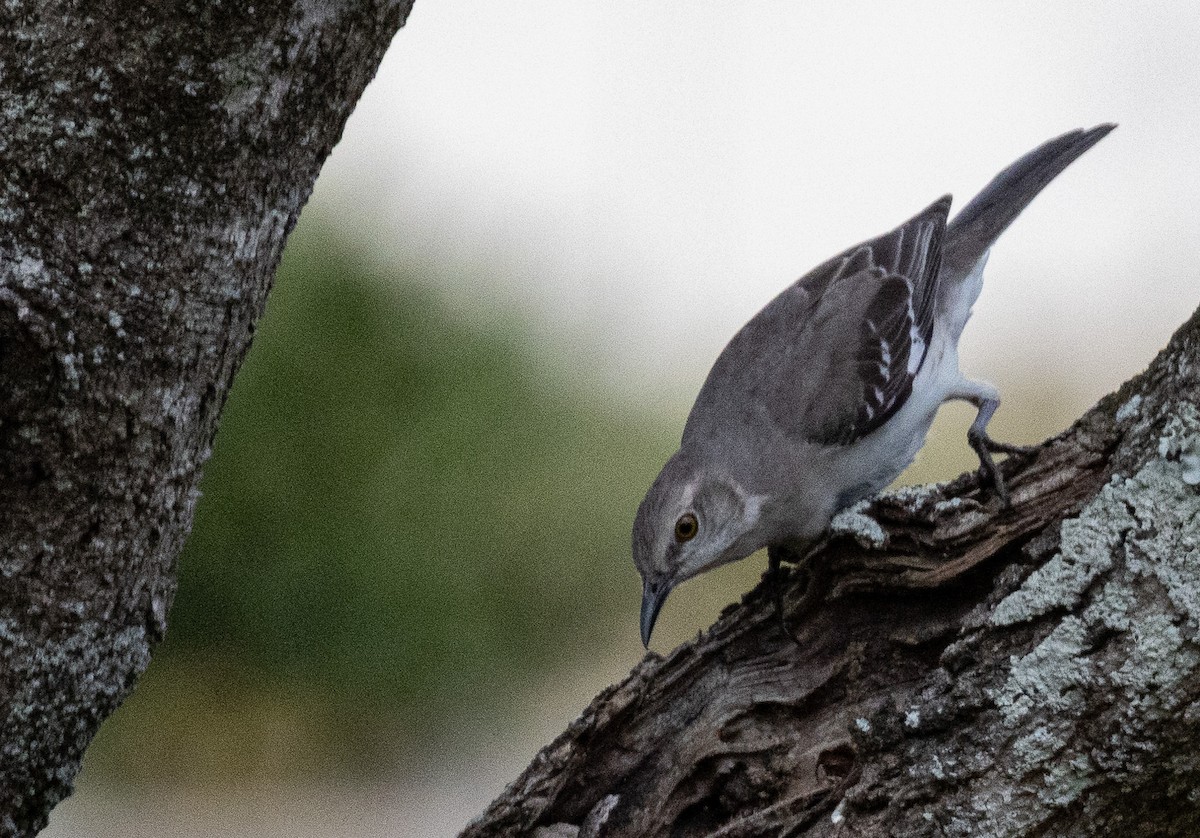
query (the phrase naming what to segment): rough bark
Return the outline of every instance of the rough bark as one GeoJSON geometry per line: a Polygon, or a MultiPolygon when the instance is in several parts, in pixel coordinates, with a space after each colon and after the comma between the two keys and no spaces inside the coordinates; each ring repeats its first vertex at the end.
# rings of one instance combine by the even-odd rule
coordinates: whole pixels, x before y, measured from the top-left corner
{"type": "Polygon", "coordinates": [[[706,633],[663,659],[651,653],[623,683],[607,689],[463,835],[480,836],[859,836],[1192,836],[1200,834],[1200,644],[1200,315],[1198,311],[1151,366],[1022,463],[1006,462],[1014,507],[1007,511],[969,475],[945,486],[897,491],[839,518],[832,538],[817,558],[825,584],[792,579],[787,601],[803,603],[790,619],[799,644],[787,639],[762,584],[706,633]]]}
{"type": "Polygon", "coordinates": [[[411,0],[375,0],[354,4],[262,0],[252,3],[169,2],[145,3],[54,1],[6,3],[0,18],[0,380],[0,834],[32,834],[44,825],[50,807],[69,792],[84,748],[148,663],[174,594],[176,557],[190,526],[200,466],[206,458],[222,404],[260,315],[285,239],[347,117],[411,6],[411,0]]]}

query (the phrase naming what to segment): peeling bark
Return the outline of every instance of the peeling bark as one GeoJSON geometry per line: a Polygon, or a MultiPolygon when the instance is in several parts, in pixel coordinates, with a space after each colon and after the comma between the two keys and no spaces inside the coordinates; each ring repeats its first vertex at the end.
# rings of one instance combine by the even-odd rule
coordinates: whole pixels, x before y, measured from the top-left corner
{"type": "Polygon", "coordinates": [[[624,682],[606,690],[462,835],[614,838],[618,836],[930,836],[1192,836],[1200,834],[1200,643],[1200,318],[1198,311],[1148,369],[1022,462],[1005,462],[1014,508],[1006,510],[968,474],[948,485],[892,492],[837,518],[831,539],[814,560],[823,571],[806,581],[794,572],[785,596],[799,610],[788,617],[799,644],[786,638],[765,583],[729,609],[707,633],[663,658],[650,653],[624,682]]]}
{"type": "Polygon", "coordinates": [[[53,804],[68,793],[84,749],[100,723],[131,689],[163,631],[175,586],[174,563],[191,524],[196,486],[232,377],[248,346],[287,236],[354,104],[411,7],[411,0],[377,0],[356,4],[296,2],[134,4],[56,0],[8,3],[0,14],[0,353],[0,810],[0,835],[31,835],[42,827],[53,804]]]}

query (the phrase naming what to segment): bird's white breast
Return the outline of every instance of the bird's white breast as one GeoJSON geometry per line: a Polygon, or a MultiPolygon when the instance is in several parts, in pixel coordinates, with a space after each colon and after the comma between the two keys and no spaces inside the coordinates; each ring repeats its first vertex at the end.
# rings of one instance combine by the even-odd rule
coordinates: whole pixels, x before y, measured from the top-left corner
{"type": "Polygon", "coordinates": [[[850,446],[849,456],[841,458],[841,483],[848,488],[848,496],[841,501],[851,503],[880,491],[892,482],[911,463],[922,446],[939,407],[963,380],[958,365],[956,334],[953,339],[940,323],[935,328],[925,362],[913,383],[912,392],[900,410],[878,429],[850,446]]]}
{"type": "MultiPolygon", "coordinates": [[[[911,463],[924,443],[939,406],[966,383],[959,369],[957,343],[981,290],[988,252],[985,252],[971,271],[964,277],[943,276],[933,334],[925,361],[913,384],[912,392],[903,406],[881,427],[860,441],[859,452],[849,459],[859,468],[864,491],[859,497],[866,497],[886,487],[911,463]]],[[[845,475],[845,481],[854,480],[854,474],[845,475]]]]}

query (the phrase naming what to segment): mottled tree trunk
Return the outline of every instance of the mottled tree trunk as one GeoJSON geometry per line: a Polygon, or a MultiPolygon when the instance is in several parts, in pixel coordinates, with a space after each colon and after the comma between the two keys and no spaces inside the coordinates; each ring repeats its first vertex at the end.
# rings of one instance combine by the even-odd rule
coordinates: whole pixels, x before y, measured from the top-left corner
{"type": "Polygon", "coordinates": [[[621,683],[604,692],[463,835],[468,836],[673,836],[931,836],[1200,836],[1200,316],[1198,311],[1148,369],[1022,463],[1007,463],[1014,508],[1005,511],[970,475],[947,486],[897,492],[839,518],[832,540],[816,559],[828,572],[790,584],[789,601],[808,600],[790,619],[799,644],[787,639],[761,585],[703,636],[663,659],[651,654],[621,683]]]}
{"type": "Polygon", "coordinates": [[[13,0],[0,13],[0,530],[0,834],[29,836],[44,825],[50,808],[69,791],[84,749],[98,726],[130,691],[164,628],[175,585],[174,563],[192,520],[197,481],[234,373],[246,352],[287,236],[326,156],[412,1],[369,0],[354,5],[318,2],[23,2],[13,0]]]}

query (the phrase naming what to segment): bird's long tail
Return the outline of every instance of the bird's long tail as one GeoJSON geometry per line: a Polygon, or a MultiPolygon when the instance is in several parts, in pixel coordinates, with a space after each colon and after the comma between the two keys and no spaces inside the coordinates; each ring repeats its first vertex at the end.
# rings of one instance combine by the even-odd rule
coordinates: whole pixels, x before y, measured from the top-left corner
{"type": "Polygon", "coordinates": [[[1088,130],[1077,130],[1051,140],[1030,152],[1001,172],[947,224],[938,279],[936,322],[955,344],[969,318],[982,286],[983,267],[987,253],[996,240],[1042,189],[1072,162],[1115,128],[1115,124],[1103,124],[1088,130]]]}
{"type": "Polygon", "coordinates": [[[943,282],[967,277],[996,240],[1019,214],[1024,210],[1044,187],[1076,159],[1114,129],[1116,124],[1106,123],[1087,130],[1076,130],[1051,140],[1028,153],[1002,171],[948,223],[943,250],[943,282]]]}

